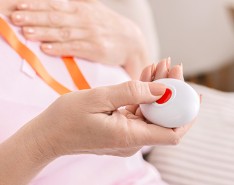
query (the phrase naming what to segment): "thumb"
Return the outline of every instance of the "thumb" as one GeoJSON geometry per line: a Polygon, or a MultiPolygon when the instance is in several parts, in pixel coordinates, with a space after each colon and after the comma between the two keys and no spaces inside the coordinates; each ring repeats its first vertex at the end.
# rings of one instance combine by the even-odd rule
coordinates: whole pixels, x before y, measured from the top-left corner
{"type": "Polygon", "coordinates": [[[151,103],[159,99],[164,93],[166,89],[166,86],[162,84],[153,82],[152,82],[131,81],[117,85],[106,87],[107,89],[106,93],[107,97],[106,98],[106,102],[110,108],[110,112],[111,110],[115,110],[118,108],[122,106],[140,104],[147,103],[151,103]]]}

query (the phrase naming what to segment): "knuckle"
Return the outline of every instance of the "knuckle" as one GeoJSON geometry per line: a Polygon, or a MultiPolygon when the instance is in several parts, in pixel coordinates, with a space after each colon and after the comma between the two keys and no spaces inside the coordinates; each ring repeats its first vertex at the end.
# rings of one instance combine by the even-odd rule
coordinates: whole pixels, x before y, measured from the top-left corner
{"type": "Polygon", "coordinates": [[[62,28],[59,30],[60,40],[62,41],[66,41],[71,39],[71,29],[67,28],[62,28]]]}
{"type": "Polygon", "coordinates": [[[64,47],[63,43],[55,43],[57,44],[53,44],[53,52],[59,52],[64,51],[64,47]]]}
{"type": "Polygon", "coordinates": [[[89,103],[96,107],[105,107],[106,103],[107,88],[103,87],[99,87],[101,88],[90,89],[92,90],[87,91],[87,103],[89,103]]]}
{"type": "Polygon", "coordinates": [[[103,97],[106,97],[108,89],[105,87],[99,87],[101,88],[96,88],[94,92],[93,90],[93,96],[94,94],[95,98],[99,99],[103,99],[103,97]]]}
{"type": "Polygon", "coordinates": [[[70,47],[70,48],[72,52],[76,52],[80,50],[80,44],[78,42],[74,41],[75,42],[71,42],[70,47]]]}
{"type": "MultiPolygon", "coordinates": [[[[86,17],[85,22],[88,26],[89,24],[90,29],[94,28],[95,23],[93,17],[87,16],[86,17]]],[[[83,15],[84,16],[85,16],[84,12],[83,15]]]]}
{"type": "Polygon", "coordinates": [[[50,1],[49,4],[49,8],[54,11],[60,11],[61,9],[61,4],[59,4],[59,3],[54,1],[50,1]]]}
{"type": "Polygon", "coordinates": [[[51,30],[50,29],[47,29],[43,30],[45,35],[51,35],[51,30]]]}
{"type": "Polygon", "coordinates": [[[56,5],[58,4],[50,3],[49,6],[51,10],[55,11],[59,11],[60,10],[59,6],[56,5]]]}
{"type": "MultiPolygon", "coordinates": [[[[89,29],[94,37],[98,38],[102,38],[101,37],[103,34],[103,28],[99,28],[101,27],[94,25],[96,24],[91,24],[90,22],[89,29]]],[[[102,40],[104,39],[100,39],[100,41],[102,40]]]]}
{"type": "Polygon", "coordinates": [[[112,47],[113,49],[113,43],[109,42],[109,40],[103,39],[98,39],[97,43],[98,42],[97,46],[98,45],[100,55],[103,56],[108,56],[109,54],[109,50],[110,52],[112,47]]]}
{"type": "Polygon", "coordinates": [[[176,135],[177,134],[172,134],[172,136],[170,138],[170,144],[174,145],[178,145],[180,143],[181,139],[182,138],[176,135]]]}
{"type": "Polygon", "coordinates": [[[48,18],[50,25],[54,26],[58,26],[61,25],[61,21],[62,19],[59,13],[53,12],[49,12],[48,14],[48,18]]]}
{"type": "Polygon", "coordinates": [[[138,81],[130,81],[126,83],[127,88],[125,89],[127,89],[127,93],[129,93],[129,95],[133,97],[133,98],[137,100],[142,93],[143,95],[142,83],[138,81]]]}

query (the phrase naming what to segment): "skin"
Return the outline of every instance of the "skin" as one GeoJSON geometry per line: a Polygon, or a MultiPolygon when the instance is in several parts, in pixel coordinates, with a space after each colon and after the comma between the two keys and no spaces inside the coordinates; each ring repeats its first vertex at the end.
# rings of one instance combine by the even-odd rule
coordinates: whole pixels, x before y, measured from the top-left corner
{"type": "MultiPolygon", "coordinates": [[[[149,82],[132,81],[113,86],[96,88],[94,89],[70,93],[60,97],[49,107],[37,117],[29,122],[21,129],[0,145],[0,185],[11,185],[15,184],[22,185],[26,184],[47,165],[55,159],[63,155],[76,154],[84,154],[111,155],[126,157],[135,154],[143,145],[170,145],[178,144],[180,140],[192,125],[191,123],[183,127],[174,129],[165,128],[151,124],[142,116],[138,104],[143,103],[151,103],[160,98],[165,91],[165,85],[149,82]],[[124,109],[118,109],[123,106],[127,107],[124,109]]],[[[181,78],[182,76],[181,66],[176,66],[169,70],[166,64],[167,60],[155,65],[149,66],[142,72],[142,80],[156,79],[164,77],[181,78]]]]}
{"type": "MultiPolygon", "coordinates": [[[[163,85],[150,82],[155,79],[168,77],[172,78],[183,79],[182,70],[182,66],[175,66],[170,69],[170,59],[166,59],[157,64],[150,65],[143,70],[141,77],[142,82],[138,81],[132,81],[116,85],[75,92],[64,95],[60,97],[43,112],[32,120],[27,123],[19,130],[0,145],[0,185],[26,185],[47,165],[60,156],[72,154],[84,154],[111,155],[124,157],[133,155],[143,146],[147,145],[170,144],[178,144],[180,140],[188,130],[192,124],[188,124],[183,127],[175,129],[170,129],[151,124],[142,116],[138,105],[142,103],[151,103],[157,100],[164,94],[166,87],[163,85]],[[125,108],[119,108],[125,106],[125,108]]],[[[1,12],[7,15],[14,7],[14,2],[10,1],[0,0],[1,8],[1,12]]]]}
{"type": "Polygon", "coordinates": [[[122,66],[129,74],[134,79],[138,79],[143,68],[149,64],[149,55],[146,48],[144,38],[140,30],[133,22],[122,16],[116,13],[98,1],[88,0],[82,0],[70,1],[61,3],[61,1],[35,1],[17,3],[17,10],[11,14],[11,19],[14,24],[18,26],[22,26],[22,30],[25,37],[29,40],[42,42],[41,47],[42,51],[49,55],[56,56],[74,56],[94,62],[98,62],[104,64],[118,66],[122,66]]]}

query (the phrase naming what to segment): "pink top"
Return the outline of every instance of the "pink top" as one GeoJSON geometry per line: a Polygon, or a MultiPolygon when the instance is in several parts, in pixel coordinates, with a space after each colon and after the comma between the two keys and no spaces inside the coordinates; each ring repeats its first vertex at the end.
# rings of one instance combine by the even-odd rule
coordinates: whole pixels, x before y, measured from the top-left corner
{"type": "MultiPolygon", "coordinates": [[[[135,184],[140,185],[148,185],[152,184],[163,185],[158,172],[150,165],[143,160],[140,151],[132,157],[125,158],[106,156],[87,155],[67,156],[61,157],[49,164],[36,178],[32,180],[31,185],[92,185],[131,185],[135,184]]],[[[1,86],[0,91],[0,143],[15,132],[27,122],[44,110],[51,103],[59,96],[54,91],[38,77],[32,69],[23,59],[19,57],[17,53],[8,46],[4,40],[0,36],[0,82],[1,86]]],[[[87,80],[92,87],[115,84],[129,80],[127,73],[121,67],[112,67],[86,61],[82,60],[76,60],[79,66],[87,80]]],[[[52,76],[64,85],[72,90],[76,89],[63,63],[60,58],[50,57],[42,53],[39,47],[39,43],[31,42],[27,41],[22,37],[18,28],[12,26],[20,39],[24,43],[37,54],[43,64],[52,76]]]]}

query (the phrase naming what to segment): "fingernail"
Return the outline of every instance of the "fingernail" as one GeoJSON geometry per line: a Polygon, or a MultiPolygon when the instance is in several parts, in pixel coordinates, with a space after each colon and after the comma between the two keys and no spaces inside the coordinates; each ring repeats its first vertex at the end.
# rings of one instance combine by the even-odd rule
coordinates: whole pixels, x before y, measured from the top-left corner
{"type": "Polygon", "coordinates": [[[170,70],[171,62],[171,57],[168,57],[167,60],[166,64],[167,66],[168,72],[170,70]]]}
{"type": "Polygon", "coordinates": [[[181,75],[180,79],[184,80],[183,71],[183,66],[182,61],[179,65],[181,71],[180,75],[181,73],[181,75]]]}
{"type": "Polygon", "coordinates": [[[24,9],[22,10],[28,9],[29,5],[25,3],[23,3],[18,6],[19,9],[24,9]]]}
{"type": "Polygon", "coordinates": [[[50,44],[42,44],[41,48],[42,46],[42,49],[47,50],[52,50],[53,46],[50,44]]]}
{"type": "Polygon", "coordinates": [[[14,17],[16,21],[20,21],[23,20],[23,16],[19,14],[16,14],[14,17]]]}
{"type": "Polygon", "coordinates": [[[16,13],[18,14],[13,15],[13,20],[19,23],[28,22],[29,21],[29,17],[22,14],[16,13]]]}
{"type": "Polygon", "coordinates": [[[35,29],[33,28],[29,28],[31,27],[27,28],[24,28],[24,32],[30,34],[31,34],[35,33],[35,29]]]}
{"type": "Polygon", "coordinates": [[[180,66],[183,73],[183,66],[182,62],[179,64],[180,66]]]}
{"type": "Polygon", "coordinates": [[[150,91],[153,96],[162,96],[165,92],[167,87],[163,84],[159,83],[152,82],[150,83],[149,84],[150,91]]]}
{"type": "Polygon", "coordinates": [[[154,81],[155,80],[155,76],[157,64],[155,62],[153,65],[152,63],[151,72],[151,81],[154,81]]]}

